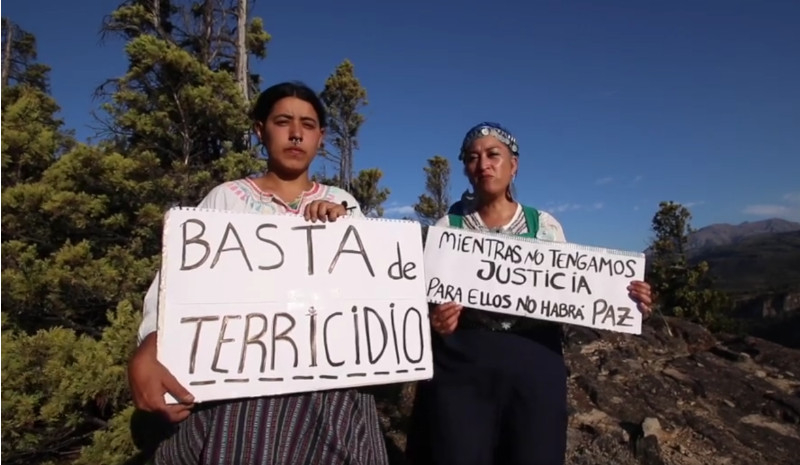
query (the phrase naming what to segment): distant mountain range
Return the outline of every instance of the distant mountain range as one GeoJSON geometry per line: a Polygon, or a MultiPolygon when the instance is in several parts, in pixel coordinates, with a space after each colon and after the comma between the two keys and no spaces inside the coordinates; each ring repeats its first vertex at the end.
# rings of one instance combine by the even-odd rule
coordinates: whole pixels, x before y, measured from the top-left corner
{"type": "Polygon", "coordinates": [[[800,292],[800,229],[792,231],[756,234],[742,237],[725,245],[705,246],[690,254],[690,262],[706,261],[709,265],[710,273],[715,278],[716,287],[738,296],[753,296],[778,292],[800,292]]]}
{"type": "MultiPolygon", "coordinates": [[[[730,314],[747,334],[758,336],[786,346],[800,348],[800,309],[797,304],[800,294],[800,223],[777,219],[771,219],[755,222],[748,222],[737,225],[716,224],[701,228],[689,235],[688,257],[691,264],[696,264],[704,260],[708,264],[714,287],[725,292],[734,301],[734,307],[730,309],[730,314]]],[[[644,252],[650,256],[650,249],[644,252]]]]}
{"type": "MultiPolygon", "coordinates": [[[[783,292],[800,292],[800,223],[777,219],[769,219],[761,221],[742,223],[738,225],[724,224],[715,224],[701,228],[689,235],[688,253],[690,262],[695,263],[706,260],[717,287],[741,298],[783,292]]],[[[644,252],[649,255],[650,249],[644,252]]]]}
{"type": "Polygon", "coordinates": [[[780,219],[769,219],[761,221],[743,223],[738,225],[716,224],[699,229],[689,236],[689,257],[691,262],[706,261],[716,282],[716,286],[734,295],[743,296],[752,296],[782,292],[800,292],[800,223],[792,222],[780,219]]]}
{"type": "Polygon", "coordinates": [[[737,225],[725,224],[714,224],[699,229],[689,235],[689,252],[693,255],[711,247],[732,245],[755,236],[766,234],[786,233],[800,230],[800,223],[779,219],[768,219],[763,221],[745,222],[737,225]]]}

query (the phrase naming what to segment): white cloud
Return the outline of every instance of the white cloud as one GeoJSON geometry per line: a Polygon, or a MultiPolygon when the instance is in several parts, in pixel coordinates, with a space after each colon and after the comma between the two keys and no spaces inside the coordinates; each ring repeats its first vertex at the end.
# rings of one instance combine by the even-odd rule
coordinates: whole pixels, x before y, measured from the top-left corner
{"type": "Polygon", "coordinates": [[[559,204],[551,205],[547,210],[554,213],[562,213],[564,212],[581,210],[588,211],[599,210],[605,207],[603,202],[596,202],[590,205],[585,205],[573,203],[563,203],[559,204]]]}
{"type": "Polygon", "coordinates": [[[763,217],[776,217],[794,221],[800,220],[800,192],[788,192],[781,197],[784,202],[780,202],[763,204],[756,204],[745,206],[742,212],[747,215],[763,217]]]}
{"type": "Polygon", "coordinates": [[[791,209],[784,205],[758,204],[760,205],[751,205],[746,207],[743,211],[746,214],[757,216],[784,216],[791,213],[791,209]]]}
{"type": "Polygon", "coordinates": [[[406,216],[415,214],[414,206],[408,205],[397,205],[395,206],[391,206],[384,209],[384,216],[406,216]]]}
{"type": "Polygon", "coordinates": [[[595,184],[599,185],[603,185],[608,184],[614,181],[614,178],[609,176],[601,178],[600,178],[595,181],[595,184]]]}
{"type": "Polygon", "coordinates": [[[705,201],[691,201],[689,202],[683,203],[682,205],[687,208],[691,208],[697,206],[704,205],[705,203],[705,201]]]}
{"type": "Polygon", "coordinates": [[[800,192],[792,192],[784,195],[783,198],[786,201],[790,203],[796,204],[800,204],[800,192]]]}
{"type": "Polygon", "coordinates": [[[644,176],[642,175],[636,175],[632,177],[626,177],[622,180],[627,180],[627,187],[632,188],[636,186],[644,180],[644,176]]]}
{"type": "Polygon", "coordinates": [[[557,205],[556,205],[550,208],[550,210],[557,213],[580,209],[581,205],[577,204],[564,203],[557,205]]]}

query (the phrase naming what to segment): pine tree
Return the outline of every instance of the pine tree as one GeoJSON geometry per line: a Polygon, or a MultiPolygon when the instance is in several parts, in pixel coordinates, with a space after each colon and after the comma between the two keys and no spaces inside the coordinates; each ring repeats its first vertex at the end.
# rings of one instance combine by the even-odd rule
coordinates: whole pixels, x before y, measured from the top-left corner
{"type": "MultiPolygon", "coordinates": [[[[209,15],[194,14],[193,5],[163,0],[128,1],[108,17],[109,32],[127,38],[128,72],[104,86],[107,141],[95,146],[71,143],[55,116],[58,107],[47,93],[46,75],[37,74],[43,67],[34,61],[36,52],[22,47],[21,59],[3,60],[3,191],[2,202],[3,453],[4,464],[56,462],[123,464],[146,458],[132,442],[131,422],[136,418],[126,382],[126,363],[135,345],[143,294],[157,269],[160,254],[161,224],[165,209],[174,203],[196,204],[214,184],[263,170],[264,162],[258,159],[243,136],[249,132],[248,105],[235,71],[235,48],[212,40],[210,46],[197,37],[209,15]]],[[[254,56],[264,51],[267,36],[256,19],[248,22],[247,46],[254,56]]],[[[4,51],[14,50],[14,44],[36,44],[32,36],[18,41],[19,30],[9,34],[3,21],[4,51]]],[[[158,430],[147,424],[143,436],[155,442],[158,430]]],[[[229,15],[235,4],[224,7],[228,26],[239,19],[229,15]]],[[[207,2],[203,6],[213,4],[216,18],[221,17],[221,3],[207,2]]]]}
{"type": "Polygon", "coordinates": [[[354,163],[355,153],[359,146],[358,139],[359,131],[365,120],[364,116],[360,113],[360,109],[367,104],[367,93],[356,76],[353,63],[345,59],[328,78],[320,95],[329,112],[327,135],[328,142],[335,150],[325,150],[321,153],[325,159],[336,164],[336,173],[332,176],[328,176],[324,173],[315,175],[316,181],[341,187],[352,194],[359,203],[364,214],[370,216],[383,216],[382,204],[387,200],[390,192],[388,188],[379,187],[379,182],[383,175],[381,169],[373,168],[362,170],[354,177],[354,163]]]}
{"type": "MultiPolygon", "coordinates": [[[[105,124],[108,133],[121,143],[121,149],[133,156],[152,153],[159,159],[167,197],[180,204],[196,204],[214,184],[220,181],[263,171],[266,165],[250,150],[248,138],[251,124],[247,117],[248,104],[235,75],[237,55],[236,42],[232,34],[224,32],[239,23],[236,4],[225,6],[212,1],[188,4],[154,2],[146,0],[132,0],[123,4],[106,20],[105,29],[108,34],[119,34],[129,39],[126,49],[131,65],[126,75],[109,81],[99,92],[109,98],[103,107],[108,115],[105,124]]],[[[260,19],[255,18],[248,23],[247,44],[249,53],[257,57],[264,57],[269,36],[262,28],[260,19]]],[[[258,77],[248,73],[256,82],[258,77]]]]}
{"type": "Polygon", "coordinates": [[[10,85],[26,85],[37,89],[45,93],[49,92],[49,67],[37,62],[37,56],[36,39],[34,35],[22,29],[7,18],[2,18],[2,87],[5,88],[10,85]]]}
{"type": "Polygon", "coordinates": [[[363,214],[367,216],[373,216],[382,217],[384,212],[382,204],[387,200],[391,189],[378,187],[383,174],[381,170],[377,168],[366,169],[361,170],[352,184],[351,193],[359,203],[363,214]]]}
{"type": "Polygon", "coordinates": [[[450,204],[449,188],[450,176],[450,168],[448,160],[441,156],[437,155],[427,160],[428,166],[424,167],[424,171],[426,176],[426,192],[420,195],[414,209],[422,223],[426,225],[432,224],[447,214],[450,204]]]}
{"type": "Polygon", "coordinates": [[[134,343],[138,315],[128,298],[135,295],[140,299],[145,273],[152,268],[158,235],[149,238],[136,231],[146,231],[147,216],[136,210],[136,200],[144,195],[151,180],[147,167],[105,149],[76,144],[55,115],[59,107],[47,92],[48,67],[35,61],[35,38],[3,19],[5,50],[14,55],[4,67],[2,122],[3,143],[2,250],[3,443],[2,452],[4,463],[37,463],[75,458],[87,441],[87,433],[106,424],[116,412],[129,404],[124,367],[134,343]],[[147,244],[147,258],[140,258],[147,244]],[[131,223],[131,217],[137,217],[140,223],[131,223]]]}
{"type": "Polygon", "coordinates": [[[713,288],[708,265],[706,261],[690,266],[687,249],[689,234],[693,231],[690,225],[691,214],[687,208],[675,202],[660,202],[659,209],[652,221],[652,229],[655,236],[650,246],[651,256],[648,278],[659,306],[666,313],[686,318],[710,326],[713,330],[729,323],[725,313],[729,300],[723,293],[713,288]]]}
{"type": "Polygon", "coordinates": [[[45,169],[51,165],[73,142],[71,135],[62,129],[63,122],[56,116],[60,109],[49,93],[49,67],[37,62],[36,41],[34,36],[20,28],[7,18],[2,18],[2,64],[2,186],[3,190],[22,182],[32,181],[40,178],[45,169]]]}
{"type": "Polygon", "coordinates": [[[360,109],[367,104],[367,93],[356,76],[354,66],[349,60],[344,60],[326,81],[324,89],[320,96],[327,108],[329,115],[327,138],[336,151],[325,151],[324,156],[338,165],[337,179],[341,188],[350,191],[353,181],[353,163],[355,152],[358,148],[358,133],[365,120],[364,116],[360,113],[360,109]]]}

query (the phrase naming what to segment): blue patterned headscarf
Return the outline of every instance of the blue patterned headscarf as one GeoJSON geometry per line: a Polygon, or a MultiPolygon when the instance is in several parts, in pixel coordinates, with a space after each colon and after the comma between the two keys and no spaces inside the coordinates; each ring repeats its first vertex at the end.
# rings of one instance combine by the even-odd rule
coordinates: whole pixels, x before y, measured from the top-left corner
{"type": "Polygon", "coordinates": [[[510,150],[513,156],[519,156],[519,148],[515,137],[505,128],[498,123],[490,122],[482,122],[470,129],[464,138],[462,143],[459,155],[459,160],[463,161],[466,151],[473,141],[482,137],[491,135],[507,146],[510,150]]]}

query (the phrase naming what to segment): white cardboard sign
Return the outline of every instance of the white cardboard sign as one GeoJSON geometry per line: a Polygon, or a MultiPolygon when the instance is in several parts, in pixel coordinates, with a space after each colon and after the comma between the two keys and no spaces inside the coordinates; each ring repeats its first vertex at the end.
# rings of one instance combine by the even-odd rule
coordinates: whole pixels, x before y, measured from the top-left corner
{"type": "Polygon", "coordinates": [[[158,359],[199,401],[272,395],[428,379],[433,375],[420,224],[414,222],[343,218],[331,223],[307,222],[301,217],[220,212],[174,208],[167,213],[164,226],[162,267],[159,296],[158,359]]]}
{"type": "Polygon", "coordinates": [[[632,280],[643,280],[645,257],[642,253],[597,248],[568,243],[549,242],[512,236],[433,226],[428,229],[424,255],[428,298],[430,302],[439,303],[454,301],[467,307],[504,314],[540,319],[632,334],[641,334],[641,315],[626,289],[632,280]]]}

